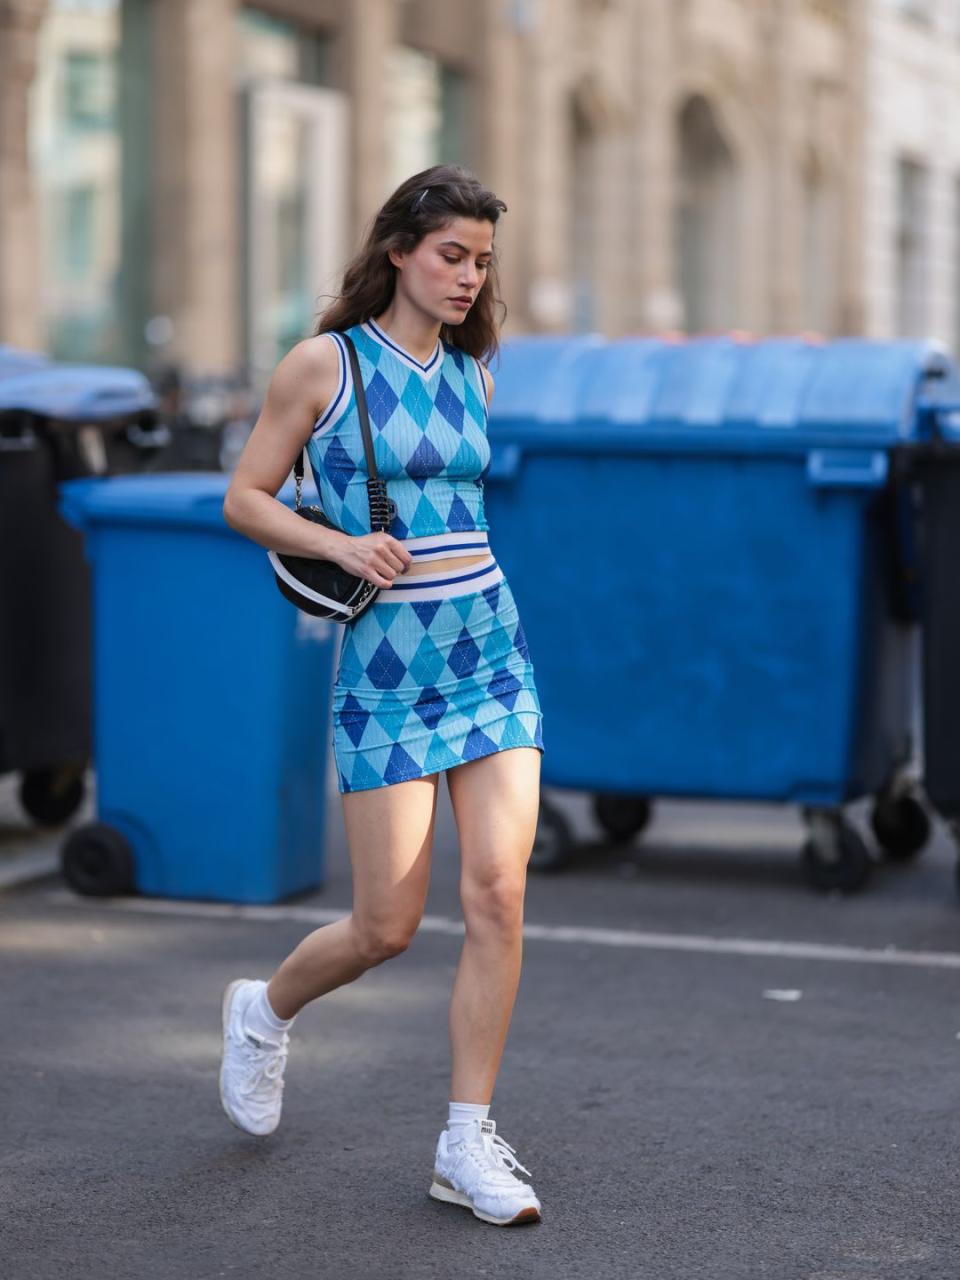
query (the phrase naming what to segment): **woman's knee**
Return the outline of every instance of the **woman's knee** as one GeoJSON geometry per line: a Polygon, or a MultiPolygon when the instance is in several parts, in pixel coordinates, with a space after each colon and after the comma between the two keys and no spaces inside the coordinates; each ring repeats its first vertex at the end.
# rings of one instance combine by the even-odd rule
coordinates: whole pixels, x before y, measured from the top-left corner
{"type": "Polygon", "coordinates": [[[525,873],[505,872],[500,874],[465,880],[461,887],[461,899],[465,923],[468,929],[485,929],[509,936],[522,930],[524,896],[526,879],[525,873]]]}
{"type": "Polygon", "coordinates": [[[379,918],[352,917],[352,925],[357,951],[370,968],[400,954],[408,948],[416,932],[420,919],[419,915],[379,918]]]}

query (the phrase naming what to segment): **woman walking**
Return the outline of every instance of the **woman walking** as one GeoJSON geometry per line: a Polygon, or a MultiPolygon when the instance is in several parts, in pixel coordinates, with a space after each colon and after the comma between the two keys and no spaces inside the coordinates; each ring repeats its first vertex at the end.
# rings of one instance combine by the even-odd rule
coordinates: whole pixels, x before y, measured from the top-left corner
{"type": "Polygon", "coordinates": [[[344,630],[333,700],[333,742],[353,879],[352,914],[305,937],[268,980],[236,979],[223,997],[222,1104],[231,1121],[250,1134],[270,1134],[279,1122],[290,1027],[303,1006],[406,949],[418,927],[427,894],[439,777],[445,775],[459,837],[465,938],[450,1002],[451,1079],[448,1120],[437,1141],[431,1197],[467,1208],[484,1221],[503,1226],[540,1219],[540,1201],[514,1170],[526,1172],[490,1117],[491,1099],[519,983],[526,867],[533,845],[538,815],[542,720],[530,656],[510,586],[489,547],[482,481],[491,456],[485,428],[493,381],[484,364],[498,348],[494,228],[506,206],[460,166],[436,166],[405,181],[383,205],[314,336],[296,345],[275,369],[259,418],[236,469],[223,508],[229,525],[277,552],[329,559],[383,588],[375,602],[344,630]],[[370,532],[364,452],[350,365],[341,332],[350,336],[358,353],[379,471],[398,510],[389,532],[370,532]],[[343,533],[300,519],[274,497],[305,446],[325,511],[343,533]]]}

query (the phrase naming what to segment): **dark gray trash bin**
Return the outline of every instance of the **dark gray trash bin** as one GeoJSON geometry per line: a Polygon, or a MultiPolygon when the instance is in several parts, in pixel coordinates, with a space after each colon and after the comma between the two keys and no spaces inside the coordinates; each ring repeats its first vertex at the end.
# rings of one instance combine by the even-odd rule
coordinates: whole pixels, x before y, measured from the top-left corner
{"type": "Polygon", "coordinates": [[[66,478],[143,469],[168,439],[165,427],[156,420],[154,396],[146,379],[134,370],[99,367],[59,365],[29,353],[19,353],[0,348],[0,642],[0,771],[21,773],[20,799],[26,812],[38,823],[56,825],[68,819],[83,799],[85,772],[91,753],[89,578],[81,534],[63,521],[57,510],[58,484],[66,478]]]}

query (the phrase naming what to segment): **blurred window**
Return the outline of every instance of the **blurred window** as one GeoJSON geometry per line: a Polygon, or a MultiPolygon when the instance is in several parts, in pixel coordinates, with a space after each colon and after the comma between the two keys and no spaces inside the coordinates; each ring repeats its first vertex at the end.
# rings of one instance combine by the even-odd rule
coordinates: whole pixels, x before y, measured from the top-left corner
{"type": "Polygon", "coordinates": [[[61,269],[70,279],[82,281],[90,271],[94,260],[96,229],[95,224],[96,202],[96,189],[91,186],[78,186],[64,192],[61,204],[62,224],[60,229],[61,269]]]}
{"type": "Polygon", "coordinates": [[[899,336],[924,337],[927,321],[926,295],[927,291],[928,209],[928,173],[924,166],[910,159],[902,158],[897,164],[896,259],[896,331],[899,336]]]}
{"type": "Polygon", "coordinates": [[[720,332],[739,324],[737,293],[738,282],[740,185],[736,160],[721,130],[712,107],[704,97],[689,98],[678,119],[680,162],[678,191],[674,219],[675,251],[687,332],[720,332]]]}
{"type": "Polygon", "coordinates": [[[574,106],[572,113],[572,158],[570,216],[570,259],[572,282],[572,326],[576,332],[591,332],[598,327],[597,298],[598,271],[597,252],[598,216],[597,197],[602,188],[599,169],[600,163],[598,140],[589,123],[574,106]]]}
{"type": "Polygon", "coordinates": [[[114,124],[114,107],[113,96],[115,85],[113,57],[108,54],[83,50],[66,51],[63,68],[65,101],[64,116],[69,125],[79,129],[104,129],[114,124]]]}
{"type": "Polygon", "coordinates": [[[261,79],[282,79],[311,84],[326,84],[330,78],[330,40],[322,33],[252,8],[243,8],[237,12],[238,47],[238,74],[242,81],[261,79]]]}
{"type": "Polygon", "coordinates": [[[406,46],[392,48],[388,56],[388,172],[385,179],[385,195],[411,175],[438,163],[467,163],[467,81],[463,73],[430,55],[406,46]]]}
{"type": "Polygon", "coordinates": [[[30,92],[30,159],[37,195],[41,269],[40,296],[48,349],[59,359],[110,362],[124,358],[118,291],[121,251],[120,141],[116,107],[120,29],[118,0],[52,0],[39,31],[37,70],[30,92]]]}
{"type": "Polygon", "coordinates": [[[817,154],[812,151],[805,162],[803,173],[804,219],[804,263],[802,287],[803,309],[802,321],[805,327],[828,336],[836,332],[839,324],[841,267],[840,262],[840,218],[839,193],[835,176],[825,168],[817,154]]]}

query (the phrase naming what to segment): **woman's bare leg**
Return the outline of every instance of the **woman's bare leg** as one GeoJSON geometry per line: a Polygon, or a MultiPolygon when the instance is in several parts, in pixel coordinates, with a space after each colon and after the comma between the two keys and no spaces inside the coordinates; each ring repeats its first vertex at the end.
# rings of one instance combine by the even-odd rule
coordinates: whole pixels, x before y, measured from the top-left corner
{"type": "Polygon", "coordinates": [[[342,800],[352,868],[353,907],[351,916],[311,932],[282,963],[268,983],[267,993],[270,1005],[281,1019],[291,1018],[308,1002],[360,976],[368,969],[405,950],[419,925],[428,889],[436,808],[438,773],[400,783],[342,794],[342,800]]]}
{"type": "Polygon", "coordinates": [[[507,749],[456,767],[447,772],[448,786],[458,828],[461,852],[461,896],[466,932],[450,1005],[450,1035],[452,1055],[451,1100],[483,1104],[490,1103],[518,988],[522,954],[523,907],[527,864],[533,847],[539,806],[540,752],[532,747],[507,749]]]}

